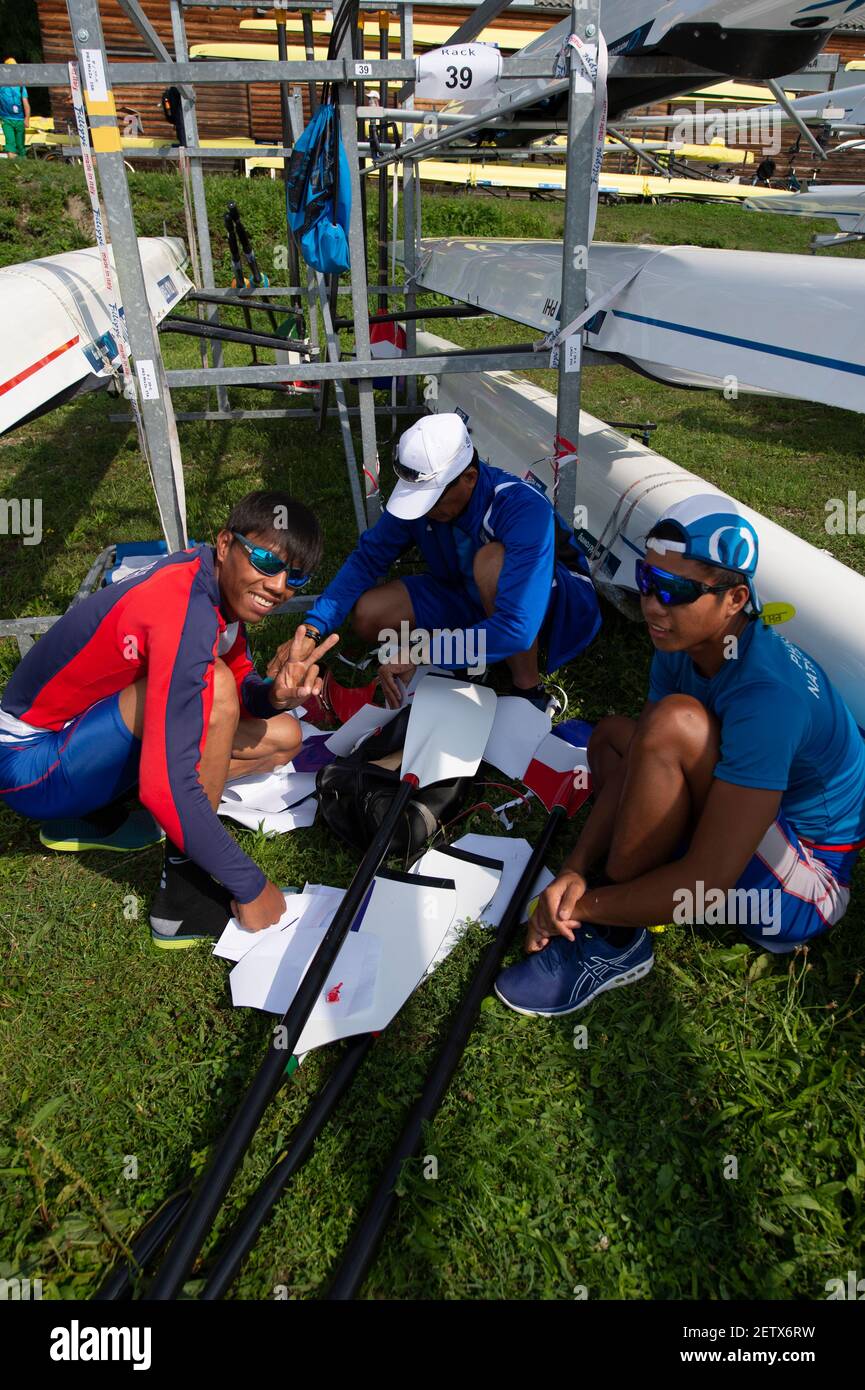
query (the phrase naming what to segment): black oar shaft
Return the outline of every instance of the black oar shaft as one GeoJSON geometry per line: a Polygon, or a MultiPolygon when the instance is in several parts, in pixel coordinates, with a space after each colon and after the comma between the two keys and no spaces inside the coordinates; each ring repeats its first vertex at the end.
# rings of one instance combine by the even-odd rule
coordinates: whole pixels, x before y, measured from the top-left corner
{"type": "Polygon", "coordinates": [[[131,1257],[123,1260],[112,1269],[94,1296],[92,1301],[118,1301],[131,1296],[133,1281],[167,1242],[189,1202],[191,1194],[191,1187],[185,1187],[168,1199],[134,1238],[129,1246],[131,1257]]]}
{"type": "Polygon", "coordinates": [[[299,350],[305,345],[297,340],[292,340],[280,335],[259,333],[252,329],[240,329],[221,324],[210,323],[177,315],[166,318],[159,327],[161,332],[183,334],[282,350],[299,350]]]}
{"type": "Polygon", "coordinates": [[[261,1227],[267,1219],[291,1178],[307,1160],[317,1139],[366,1058],[374,1039],[371,1033],[351,1039],[326,1084],[314,1098],[305,1114],[292,1133],[287,1152],[252,1196],[238,1221],[219,1250],[200,1297],[201,1301],[215,1301],[222,1298],[233,1282],[246,1256],[254,1245],[261,1227]]]}
{"type": "Polygon", "coordinates": [[[367,1207],[342,1257],[327,1296],[331,1300],[350,1300],[361,1286],[371,1264],[395,1202],[395,1188],[405,1162],[419,1151],[424,1127],[436,1115],[461,1060],[484,999],[489,991],[516,930],[549,846],[564,817],[564,808],[555,807],[548,818],[529,861],[509,902],[493,941],[484,954],[467,992],[461,1001],[434,1065],[395,1145],[367,1207]]]}
{"type": "Polygon", "coordinates": [[[310,1014],[372,882],[388,850],[392,836],[418,783],[414,777],[403,778],[388,811],[364,856],[284,1016],[272,1032],[268,1049],[257,1073],[223,1137],[149,1291],[148,1299],[169,1300],[176,1296],[204,1242],[227,1191],[267,1107],[283,1081],[286,1068],[310,1014]]]}

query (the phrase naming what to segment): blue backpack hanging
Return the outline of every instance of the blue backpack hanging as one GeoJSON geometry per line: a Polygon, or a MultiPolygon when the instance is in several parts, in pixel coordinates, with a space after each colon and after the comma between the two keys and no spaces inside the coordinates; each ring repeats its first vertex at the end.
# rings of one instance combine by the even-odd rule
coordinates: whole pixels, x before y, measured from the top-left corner
{"type": "Polygon", "coordinates": [[[339,274],[349,269],[348,231],[351,201],[348,164],[340,135],[338,113],[332,104],[324,103],[319,109],[298,139],[291,156],[286,192],[289,224],[298,238],[304,260],[314,269],[327,274],[339,274]]]}

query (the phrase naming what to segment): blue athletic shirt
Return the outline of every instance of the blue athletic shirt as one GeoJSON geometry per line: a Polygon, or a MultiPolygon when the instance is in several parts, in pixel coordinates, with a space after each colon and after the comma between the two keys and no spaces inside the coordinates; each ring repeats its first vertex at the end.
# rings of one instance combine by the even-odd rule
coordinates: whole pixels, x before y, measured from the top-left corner
{"type": "Polygon", "coordinates": [[[657,701],[675,692],[693,696],[719,719],[721,727],[721,755],[713,773],[716,778],[736,785],[782,791],[781,810],[798,836],[818,847],[859,848],[865,841],[865,744],[853,717],[821,667],[802,650],[760,621],[752,621],[738,639],[738,657],[727,660],[711,680],[700,675],[687,653],[655,653],[651,667],[649,701],[657,701]]]}
{"type": "MultiPolygon", "coordinates": [[[[501,541],[505,551],[493,614],[469,630],[482,645],[466,649],[482,651],[489,666],[530,648],[548,617],[548,666],[552,671],[564,665],[586,648],[601,626],[601,615],[587,565],[564,521],[557,517],[549,500],[529,483],[480,460],[477,483],[464,514],[453,523],[431,521],[426,515],[407,522],[385,510],[374,526],[364,532],[354,550],[306,616],[309,622],[323,635],[339,628],[363,592],[374,587],[398,557],[416,545],[426,562],[429,573],[445,582],[461,581],[479,604],[472,572],[474,553],[489,541],[501,541]],[[566,537],[575,568],[571,570],[557,555],[557,531],[566,537]]],[[[440,661],[444,668],[462,663],[440,661]]]]}

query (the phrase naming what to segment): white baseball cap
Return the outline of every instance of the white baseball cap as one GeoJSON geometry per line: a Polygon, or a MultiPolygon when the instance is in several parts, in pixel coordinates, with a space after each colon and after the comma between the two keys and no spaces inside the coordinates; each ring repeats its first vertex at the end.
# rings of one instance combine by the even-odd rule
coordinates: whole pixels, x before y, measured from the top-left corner
{"type": "Polygon", "coordinates": [[[456,412],[426,416],[414,423],[400,438],[394,467],[399,480],[387,503],[387,511],[401,519],[412,520],[423,516],[435,505],[447,486],[469,466],[474,455],[474,447],[463,419],[456,412]]]}

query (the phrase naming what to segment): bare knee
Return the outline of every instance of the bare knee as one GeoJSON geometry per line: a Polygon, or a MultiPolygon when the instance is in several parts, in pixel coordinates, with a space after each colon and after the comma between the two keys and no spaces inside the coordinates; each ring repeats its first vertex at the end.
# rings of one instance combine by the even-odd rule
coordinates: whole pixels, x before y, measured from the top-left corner
{"type": "Polygon", "coordinates": [[[703,704],[692,696],[681,694],[673,694],[665,697],[644,712],[636,726],[635,741],[640,748],[692,758],[701,754],[718,741],[718,721],[703,704]]]}
{"type": "Polygon", "coordinates": [[[302,735],[299,723],[293,715],[286,713],[268,720],[268,737],[272,742],[274,767],[284,766],[293,760],[302,744],[302,735]]]}
{"type": "Polygon", "coordinates": [[[214,664],[213,693],[213,700],[211,714],[211,723],[217,721],[224,723],[238,722],[240,715],[239,698],[235,678],[225,662],[217,658],[214,664]]]}
{"type": "Polygon", "coordinates": [[[352,615],[352,627],[357,636],[364,641],[376,641],[381,628],[380,615],[380,604],[375,597],[375,590],[368,590],[360,596],[355,605],[352,615]]]}

